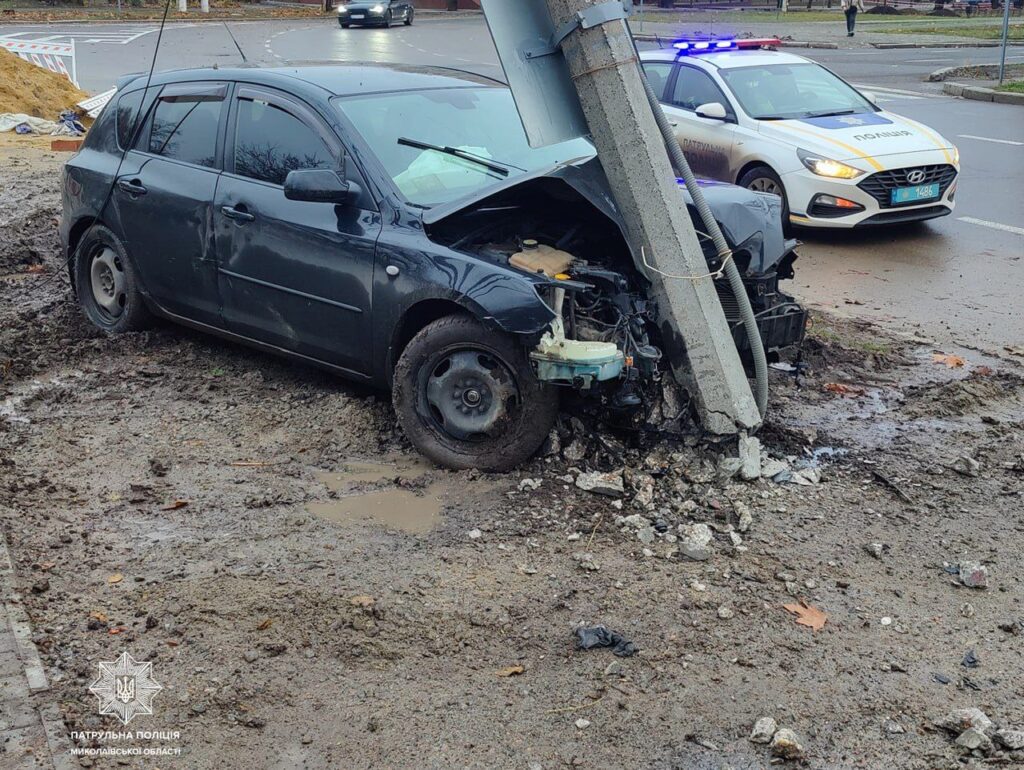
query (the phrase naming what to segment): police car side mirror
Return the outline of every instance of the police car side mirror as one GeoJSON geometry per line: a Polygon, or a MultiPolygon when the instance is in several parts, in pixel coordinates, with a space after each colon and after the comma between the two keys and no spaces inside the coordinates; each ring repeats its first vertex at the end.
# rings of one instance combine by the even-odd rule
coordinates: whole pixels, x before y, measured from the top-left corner
{"type": "Polygon", "coordinates": [[[871,92],[861,91],[860,94],[868,101],[873,105],[877,107],[877,101],[875,95],[871,92]]]}
{"type": "Polygon", "coordinates": [[[717,102],[702,104],[696,108],[695,113],[698,117],[719,120],[727,120],[728,116],[726,109],[721,103],[717,102]]]}

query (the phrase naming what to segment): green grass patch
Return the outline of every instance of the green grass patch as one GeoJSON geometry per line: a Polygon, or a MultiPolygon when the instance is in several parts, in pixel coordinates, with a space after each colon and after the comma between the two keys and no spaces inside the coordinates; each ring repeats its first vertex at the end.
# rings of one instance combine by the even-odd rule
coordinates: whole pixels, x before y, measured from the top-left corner
{"type": "Polygon", "coordinates": [[[1019,81],[1006,82],[995,90],[1024,94],[1024,79],[1019,81]]]}
{"type": "MultiPolygon", "coordinates": [[[[995,24],[972,26],[949,24],[938,24],[918,25],[912,26],[900,26],[874,30],[879,32],[897,34],[936,34],[990,40],[1000,40],[1002,35],[1001,25],[995,24]]],[[[1008,32],[1008,39],[1017,41],[1024,40],[1024,23],[1011,23],[1008,32]]]]}

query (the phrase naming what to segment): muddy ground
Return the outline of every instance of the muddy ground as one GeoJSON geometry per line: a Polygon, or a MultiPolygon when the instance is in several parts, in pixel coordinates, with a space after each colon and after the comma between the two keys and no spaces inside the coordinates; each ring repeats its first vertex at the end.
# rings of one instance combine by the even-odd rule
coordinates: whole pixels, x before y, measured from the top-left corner
{"type": "MultiPolygon", "coordinates": [[[[756,768],[772,762],[768,747],[747,740],[756,719],[768,715],[798,734],[810,768],[952,768],[974,763],[1021,764],[1024,756],[1000,746],[972,757],[932,722],[955,707],[978,706],[1000,725],[1024,727],[1024,613],[1020,556],[1024,549],[1024,378],[1012,353],[944,350],[886,329],[817,316],[804,357],[810,367],[801,380],[774,370],[771,416],[761,436],[768,454],[811,479],[808,485],[727,479],[714,448],[604,433],[565,419],[557,450],[509,476],[439,471],[419,462],[396,426],[386,398],[319,372],[167,325],[113,339],[94,331],[77,310],[58,265],[56,177],[62,158],[37,149],[0,147],[0,519],[52,689],[36,697],[59,706],[68,731],[120,729],[88,691],[98,665],[126,651],[149,662],[163,690],[129,729],[179,731],[180,738],[131,744],[181,748],[180,758],[120,760],[130,766],[209,768],[439,767],[756,768]],[[636,643],[637,655],[619,658],[608,649],[576,650],[573,631],[580,624],[603,623],[636,643]],[[626,494],[620,499],[583,491],[574,484],[579,472],[625,468],[626,494]],[[710,559],[688,559],[679,531],[702,521],[711,524],[710,559]],[[828,616],[820,632],[799,624],[782,606],[802,599],[828,616]],[[965,588],[954,566],[971,560],[988,567],[988,588],[965,588]]],[[[79,759],[85,766],[117,767],[112,758],[79,759]]]]}

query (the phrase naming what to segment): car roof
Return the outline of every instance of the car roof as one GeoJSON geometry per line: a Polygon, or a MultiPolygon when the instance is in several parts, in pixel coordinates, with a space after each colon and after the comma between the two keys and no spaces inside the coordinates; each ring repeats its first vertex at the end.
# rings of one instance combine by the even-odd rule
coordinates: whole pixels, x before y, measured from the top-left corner
{"type": "Polygon", "coordinates": [[[810,63],[808,59],[792,54],[773,50],[761,49],[737,50],[692,54],[682,54],[674,48],[665,48],[641,53],[641,61],[673,61],[678,60],[700,66],[707,69],[721,69],[778,64],[810,63]]]}
{"type": "MultiPolygon", "coordinates": [[[[363,94],[481,86],[506,87],[501,81],[471,72],[446,67],[352,62],[348,63],[309,63],[303,62],[290,66],[187,69],[159,72],[152,79],[153,86],[181,82],[211,80],[248,82],[294,90],[298,84],[315,87],[328,96],[346,96],[363,94]]],[[[141,72],[131,83],[142,86],[146,74],[141,72]]],[[[123,89],[128,82],[120,84],[123,89]]]]}

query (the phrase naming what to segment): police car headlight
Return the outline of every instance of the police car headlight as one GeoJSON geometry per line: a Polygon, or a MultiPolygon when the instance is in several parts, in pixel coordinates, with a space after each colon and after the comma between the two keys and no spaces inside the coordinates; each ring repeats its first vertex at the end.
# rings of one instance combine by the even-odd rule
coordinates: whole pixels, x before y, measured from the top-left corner
{"type": "Polygon", "coordinates": [[[953,156],[953,164],[959,167],[960,161],[960,154],[958,149],[956,146],[952,146],[953,156]]]}
{"type": "Polygon", "coordinates": [[[808,170],[817,175],[831,178],[848,179],[854,179],[864,174],[865,172],[840,162],[803,150],[798,150],[798,155],[801,161],[808,170]]]}

